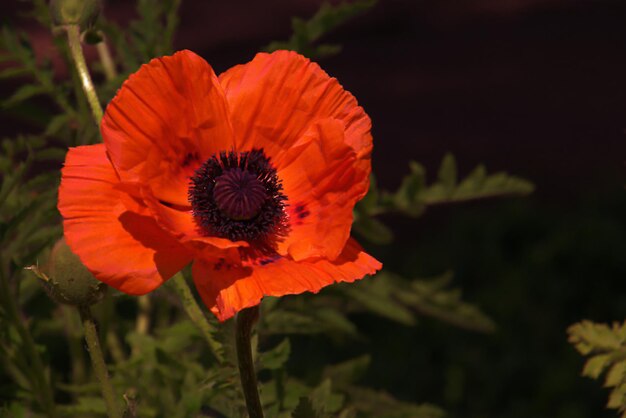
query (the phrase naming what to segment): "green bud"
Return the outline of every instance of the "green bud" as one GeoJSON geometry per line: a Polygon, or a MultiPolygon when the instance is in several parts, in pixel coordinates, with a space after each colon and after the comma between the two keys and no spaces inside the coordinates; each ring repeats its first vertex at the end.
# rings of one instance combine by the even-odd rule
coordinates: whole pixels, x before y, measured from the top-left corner
{"type": "Polygon", "coordinates": [[[50,0],[50,8],[53,22],[55,26],[72,25],[79,25],[82,30],[91,27],[95,22],[101,11],[101,0],[50,0]]]}
{"type": "Polygon", "coordinates": [[[41,270],[35,272],[44,282],[45,288],[50,296],[59,303],[79,306],[87,306],[92,305],[100,301],[105,295],[108,287],[103,283],[95,279],[74,253],[69,248],[64,239],[60,239],[54,246],[51,252],[47,263],[41,270]]]}

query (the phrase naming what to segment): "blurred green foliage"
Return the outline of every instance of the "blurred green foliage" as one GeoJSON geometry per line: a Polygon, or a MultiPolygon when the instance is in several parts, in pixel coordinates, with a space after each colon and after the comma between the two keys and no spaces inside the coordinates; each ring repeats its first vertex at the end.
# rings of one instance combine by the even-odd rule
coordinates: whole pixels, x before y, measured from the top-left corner
{"type": "Polygon", "coordinates": [[[292,26],[293,34],[288,41],[275,41],[266,46],[263,50],[270,52],[282,49],[296,51],[309,58],[313,59],[317,59],[338,54],[341,50],[341,45],[331,44],[326,44],[316,45],[317,41],[327,33],[354,17],[373,8],[376,4],[376,0],[356,0],[349,2],[341,2],[336,5],[324,2],[316,14],[307,20],[296,17],[292,18],[292,26]]]}
{"type": "MultiPolygon", "coordinates": [[[[393,236],[389,215],[417,218],[430,206],[500,196],[526,195],[534,189],[528,181],[503,173],[488,174],[482,165],[460,180],[453,156],[445,155],[435,181],[428,184],[423,166],[414,162],[396,191],[380,190],[373,181],[369,194],[356,206],[354,230],[391,259],[387,269],[374,278],[333,286],[315,295],[265,299],[255,341],[262,400],[269,417],[343,417],[436,418],[446,416],[440,407],[414,402],[430,399],[450,410],[450,416],[475,418],[486,416],[484,404],[495,400],[500,392],[493,388],[482,393],[468,383],[468,374],[497,373],[486,369],[480,351],[488,333],[490,343],[515,341],[522,345],[528,342],[515,333],[514,324],[502,303],[520,306],[534,295],[520,295],[522,274],[500,257],[507,243],[483,223],[474,221],[476,237],[459,239],[457,246],[437,246],[442,236],[428,237],[436,251],[406,246],[406,238],[393,236]],[[474,290],[469,300],[482,299],[481,307],[488,306],[500,316],[496,322],[476,306],[463,300],[452,282],[451,265],[466,269],[481,258],[484,280],[511,279],[508,286],[495,285],[484,294],[474,290]],[[473,259],[435,264],[438,255],[464,251],[473,259]],[[471,337],[446,328],[445,335],[437,328],[443,325],[477,333],[471,337]],[[506,294],[507,302],[492,302],[506,294]],[[474,338],[472,345],[459,343],[474,338]],[[371,338],[383,340],[373,346],[371,338]]],[[[2,140],[0,207],[0,417],[52,416],[51,401],[59,417],[100,417],[106,414],[97,383],[89,369],[77,311],[67,306],[57,306],[45,296],[35,277],[23,268],[44,259],[47,250],[62,233],[55,206],[60,167],[67,147],[100,141],[75,73],[68,80],[56,80],[50,62],[37,62],[26,36],[6,26],[2,31],[0,59],[10,65],[0,73],[0,78],[16,78],[26,81],[3,102],[3,110],[31,123],[36,132],[2,140]]],[[[232,321],[219,325],[212,317],[204,318],[218,332],[211,336],[220,342],[227,359],[218,364],[208,347],[206,330],[198,328],[182,305],[177,291],[168,285],[149,296],[143,308],[133,297],[115,294],[95,307],[100,335],[118,396],[125,398],[129,417],[233,417],[246,416],[234,358],[232,321]]],[[[115,50],[117,76],[107,78],[102,65],[94,65],[100,99],[106,103],[129,74],[153,57],[171,52],[180,1],[138,0],[137,19],[124,29],[101,18],[93,41],[104,40],[115,50]]],[[[288,42],[272,43],[267,49],[289,48],[316,59],[340,51],[336,45],[316,45],[325,33],[374,5],[374,0],[323,6],[309,21],[293,19],[294,34],[288,42]]],[[[613,359],[593,368],[594,373],[609,368],[610,384],[620,390],[624,383],[617,378],[620,361],[613,359]]],[[[602,342],[588,336],[595,327],[588,324],[572,333],[602,355],[602,342]]],[[[539,417],[536,407],[525,404],[515,412],[489,411],[503,417],[539,417]]],[[[44,0],[32,0],[34,18],[49,26],[44,0]]],[[[555,236],[538,251],[546,258],[561,241],[572,238],[555,236]]],[[[494,378],[501,390],[516,378],[504,364],[506,371],[494,378]]],[[[55,39],[55,44],[69,68],[72,64],[62,38],[55,39]]],[[[503,231],[521,220],[511,215],[494,228],[503,231]]],[[[548,387],[549,378],[529,364],[535,379],[548,387]]],[[[562,411],[549,417],[582,418],[562,411]]],[[[487,344],[490,356],[503,355],[487,344]]],[[[467,277],[466,270],[455,276],[467,277]]]]}

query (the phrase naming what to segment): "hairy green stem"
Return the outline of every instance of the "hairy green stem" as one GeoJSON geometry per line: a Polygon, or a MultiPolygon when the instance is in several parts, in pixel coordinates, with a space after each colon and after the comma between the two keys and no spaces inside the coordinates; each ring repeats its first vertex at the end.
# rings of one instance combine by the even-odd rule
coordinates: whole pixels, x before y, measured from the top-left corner
{"type": "Polygon", "coordinates": [[[188,316],[201,332],[213,354],[219,363],[223,363],[223,355],[222,346],[214,337],[215,329],[208,321],[194,297],[192,292],[183,276],[179,273],[168,282],[177,294],[180,299],[184,309],[188,316]]]}
{"type": "Polygon", "coordinates": [[[244,309],[237,314],[236,323],[236,347],[240,378],[245,399],[248,412],[250,418],[263,418],[263,412],[260,400],[256,375],[252,354],[251,341],[251,335],[252,329],[258,318],[259,314],[259,306],[244,309]]]}
{"type": "Polygon", "coordinates": [[[86,377],[85,360],[82,344],[82,336],[80,332],[80,324],[76,313],[71,306],[65,305],[61,305],[59,309],[62,319],[67,340],[69,351],[72,361],[72,381],[75,383],[83,383],[86,377]]]}
{"type": "Polygon", "coordinates": [[[80,37],[80,30],[78,25],[67,25],[63,28],[66,32],[71,55],[80,78],[83,89],[89,103],[95,122],[99,126],[103,116],[103,111],[100,103],[83,54],[80,37]]]}
{"type": "Polygon", "coordinates": [[[93,368],[95,374],[100,383],[102,393],[107,410],[109,418],[122,418],[122,411],[119,407],[113,387],[110,381],[106,364],[104,360],[96,327],[91,310],[90,306],[82,306],[78,308],[83,324],[87,345],[93,368]]]}

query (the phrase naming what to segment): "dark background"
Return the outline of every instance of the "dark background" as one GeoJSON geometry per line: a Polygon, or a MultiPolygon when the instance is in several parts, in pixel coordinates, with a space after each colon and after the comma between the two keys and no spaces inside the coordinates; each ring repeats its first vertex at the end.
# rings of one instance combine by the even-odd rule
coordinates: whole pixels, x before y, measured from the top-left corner
{"type": "MultiPolygon", "coordinates": [[[[406,400],[439,404],[451,411],[453,417],[558,418],[611,417],[617,414],[603,410],[608,394],[599,383],[579,376],[583,361],[567,343],[566,326],[582,319],[609,321],[626,319],[626,195],[624,188],[626,93],[626,1],[595,0],[380,0],[375,8],[322,39],[343,44],[343,53],[319,63],[357,97],[372,119],[375,140],[374,169],[383,188],[396,189],[411,158],[423,163],[432,174],[446,151],[456,154],[462,175],[481,162],[491,171],[505,170],[535,182],[536,192],[530,197],[434,208],[418,220],[387,218],[398,235],[394,246],[371,249],[391,270],[409,277],[436,275],[450,268],[456,271],[455,283],[464,289],[466,299],[477,304],[497,322],[498,330],[493,335],[476,335],[425,319],[414,329],[366,316],[356,318],[368,342],[331,352],[318,342],[297,341],[292,361],[295,370],[299,361],[322,364],[370,351],[374,359],[366,382],[406,400]]],[[[247,61],[268,42],[290,37],[290,16],[310,17],[319,8],[320,1],[183,1],[175,46],[199,52],[218,72],[247,61]]],[[[1,18],[28,31],[40,56],[52,54],[48,29],[18,18],[19,3],[1,0],[1,18]]],[[[104,11],[108,18],[123,24],[133,18],[134,2],[109,0],[104,11]]],[[[24,122],[0,112],[1,133],[6,136],[24,129],[24,122]]],[[[12,92],[16,85],[0,81],[0,98],[12,92]]],[[[64,77],[67,70],[58,65],[59,77],[64,77]]]]}

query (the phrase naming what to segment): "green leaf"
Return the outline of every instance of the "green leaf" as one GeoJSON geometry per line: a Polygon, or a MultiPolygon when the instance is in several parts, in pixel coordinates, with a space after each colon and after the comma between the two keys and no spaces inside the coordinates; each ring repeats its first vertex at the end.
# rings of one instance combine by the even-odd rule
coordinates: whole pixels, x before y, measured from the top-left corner
{"type": "Polygon", "coordinates": [[[327,414],[328,413],[333,414],[340,410],[344,401],[344,396],[333,392],[330,379],[326,379],[311,393],[310,398],[313,404],[315,410],[323,414],[327,414]]]}
{"type": "Polygon", "coordinates": [[[626,320],[623,324],[615,323],[610,327],[605,324],[596,324],[590,321],[586,320],[580,323],[572,325],[568,330],[569,340],[581,354],[586,355],[592,352],[608,352],[618,350],[626,344],[626,320]]]}
{"type": "Polygon", "coordinates": [[[602,374],[606,367],[610,364],[610,359],[612,357],[608,354],[602,354],[590,358],[586,363],[583,370],[582,375],[596,379],[602,374]]]}
{"type": "Polygon", "coordinates": [[[11,403],[11,404],[0,407],[0,416],[4,417],[19,418],[25,418],[31,414],[29,413],[27,414],[26,408],[22,405],[15,403],[11,403]]]}
{"type": "Polygon", "coordinates": [[[71,119],[69,115],[64,114],[60,114],[52,118],[48,124],[44,133],[44,135],[49,136],[53,136],[57,134],[62,128],[68,124],[71,119]]]}
{"type": "Polygon", "coordinates": [[[363,416],[381,418],[443,418],[446,414],[439,408],[430,404],[417,405],[397,400],[387,393],[382,391],[377,391],[370,389],[353,387],[346,391],[350,397],[355,408],[360,412],[359,416],[363,416]]]}
{"type": "Polygon", "coordinates": [[[327,308],[319,308],[314,310],[308,309],[302,312],[286,310],[275,310],[271,311],[264,316],[265,332],[272,334],[315,334],[322,333],[354,336],[358,335],[355,325],[346,318],[344,314],[335,309],[327,308]]]}
{"type": "Polygon", "coordinates": [[[62,412],[63,416],[72,416],[81,417],[92,414],[105,415],[107,412],[106,407],[102,398],[98,397],[90,397],[84,396],[79,398],[77,404],[69,406],[64,406],[60,408],[60,412],[62,412]]]}
{"type": "Polygon", "coordinates": [[[377,208],[379,201],[379,193],[375,176],[372,173],[370,176],[370,185],[367,193],[363,199],[357,203],[357,211],[360,213],[364,213],[368,214],[374,212],[377,208]]]}
{"type": "Polygon", "coordinates": [[[394,294],[394,287],[388,276],[380,274],[372,278],[364,279],[357,283],[346,286],[341,286],[340,289],[354,301],[359,303],[365,309],[378,315],[392,320],[408,326],[412,326],[416,323],[415,318],[411,311],[398,302],[394,294]]]}
{"type": "Polygon", "coordinates": [[[329,379],[334,384],[339,387],[348,385],[354,383],[364,376],[371,361],[371,357],[368,355],[364,355],[335,365],[327,366],[324,370],[323,375],[325,379],[329,379]]]}
{"type": "Polygon", "coordinates": [[[260,358],[261,369],[277,370],[283,368],[285,364],[289,358],[291,350],[290,342],[288,338],[285,338],[283,341],[271,350],[261,353],[260,358]]]}
{"type": "Polygon", "coordinates": [[[586,320],[571,326],[568,330],[569,342],[582,354],[589,357],[583,369],[582,375],[597,379],[606,371],[605,387],[612,388],[606,408],[616,409],[626,415],[626,321],[622,324],[614,323],[610,326],[603,324],[597,324],[586,320]]]}
{"type": "Polygon", "coordinates": [[[284,49],[296,51],[310,58],[319,58],[334,55],[341,51],[341,46],[325,44],[317,46],[313,45],[325,34],[359,14],[370,9],[376,4],[376,0],[358,0],[351,2],[343,2],[333,6],[329,3],[323,3],[318,12],[307,21],[299,18],[292,19],[292,26],[293,34],[288,41],[280,42],[273,42],[264,48],[265,51],[270,52],[281,49],[284,49]]]}
{"type": "Polygon", "coordinates": [[[354,230],[364,238],[370,242],[380,245],[385,245],[391,243],[393,240],[393,232],[384,224],[380,221],[372,217],[366,216],[361,216],[353,225],[354,230]]]}
{"type": "Polygon", "coordinates": [[[312,402],[306,397],[301,397],[299,402],[296,408],[292,414],[292,418],[321,418],[322,416],[318,414],[313,408],[312,402]]]}
{"type": "Polygon", "coordinates": [[[52,147],[45,149],[35,152],[35,160],[40,161],[63,161],[67,153],[67,149],[63,148],[57,148],[52,147]]]}
{"type": "Polygon", "coordinates": [[[24,85],[16,91],[7,99],[3,101],[3,107],[9,107],[15,105],[37,95],[46,93],[47,90],[43,87],[38,85],[24,85]]]}
{"type": "Polygon", "coordinates": [[[626,377],[626,359],[625,361],[621,361],[613,365],[607,373],[605,381],[605,387],[614,387],[619,385],[625,383],[626,377]]]}
{"type": "Polygon", "coordinates": [[[438,175],[438,179],[445,191],[451,193],[454,189],[457,183],[457,171],[456,160],[452,154],[448,153],[444,157],[441,164],[438,175]]]}
{"type": "Polygon", "coordinates": [[[18,77],[23,76],[29,74],[29,72],[27,69],[20,67],[10,67],[0,71],[0,79],[4,79],[18,77]]]}
{"type": "Polygon", "coordinates": [[[449,287],[453,277],[451,273],[446,273],[440,277],[428,280],[414,280],[410,285],[410,290],[399,293],[397,297],[407,305],[413,308],[420,314],[434,318],[469,331],[488,333],[493,332],[496,327],[492,320],[475,306],[462,300],[461,290],[449,287]]]}
{"type": "Polygon", "coordinates": [[[411,161],[409,164],[410,174],[405,177],[396,193],[393,195],[393,199],[388,203],[392,204],[391,210],[392,209],[396,208],[412,216],[418,216],[424,211],[425,206],[421,200],[421,194],[424,190],[426,181],[424,167],[417,162],[411,161]]]}

